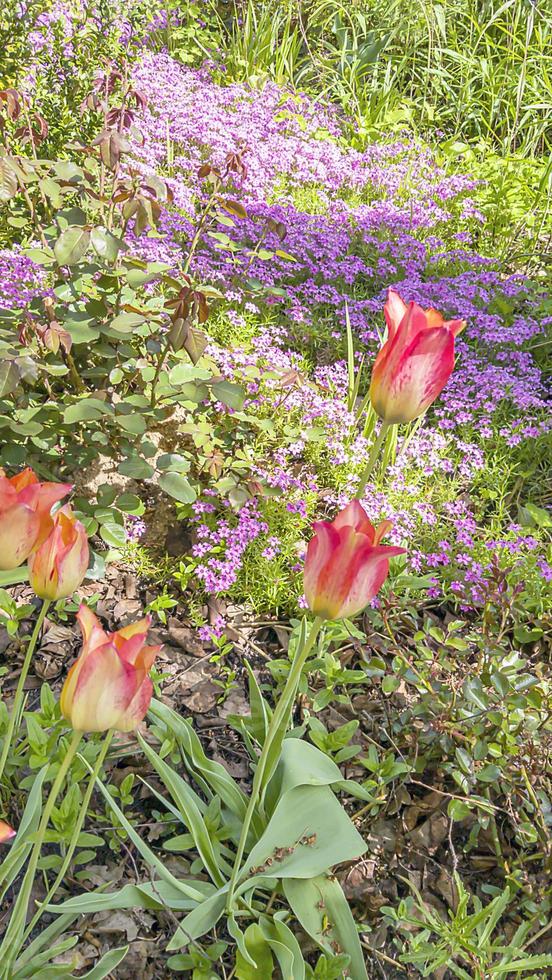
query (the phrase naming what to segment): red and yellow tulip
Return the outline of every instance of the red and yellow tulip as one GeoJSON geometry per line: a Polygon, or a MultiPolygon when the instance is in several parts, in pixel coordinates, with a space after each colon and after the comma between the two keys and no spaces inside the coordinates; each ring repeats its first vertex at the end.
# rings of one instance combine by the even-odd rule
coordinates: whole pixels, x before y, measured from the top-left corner
{"type": "Polygon", "coordinates": [[[126,732],[134,730],[146,715],[154,689],[148,674],[160,647],[145,645],[151,621],[150,616],[110,634],[105,632],[93,612],[82,604],[77,615],[83,636],[83,648],[78,658],[69,671],[61,694],[60,705],[63,716],[76,731],[85,732],[115,730],[126,732]]]}
{"type": "Polygon", "coordinates": [[[51,510],[54,504],[67,495],[72,488],[70,484],[40,483],[36,475],[31,468],[26,468],[20,473],[8,479],[0,469],[0,570],[11,570],[23,563],[29,556],[46,538],[52,526],[51,510]]]}
{"type": "Polygon", "coordinates": [[[304,572],[304,587],[308,606],[315,615],[325,619],[335,619],[353,616],[362,610],[379,590],[389,572],[389,558],[404,553],[401,547],[380,545],[381,540],[393,526],[388,520],[374,528],[358,500],[354,500],[331,522],[318,522],[313,525],[315,533],[308,546],[304,572]]]}
{"type": "Polygon", "coordinates": [[[390,288],[384,309],[388,330],[387,340],[377,355],[372,372],[370,395],[373,408],[386,424],[396,424],[409,422],[420,416],[432,404],[442,391],[454,368],[454,338],[465,328],[465,321],[459,319],[444,321],[440,313],[433,309],[424,310],[413,301],[406,305],[397,292],[390,288]]]}
{"type": "Polygon", "coordinates": [[[51,531],[32,555],[29,561],[29,581],[34,591],[39,597],[53,601],[70,596],[83,581],[89,562],[89,549],[86,531],[81,522],[76,519],[70,507],[66,505],[57,511],[51,521],[51,531]]]}

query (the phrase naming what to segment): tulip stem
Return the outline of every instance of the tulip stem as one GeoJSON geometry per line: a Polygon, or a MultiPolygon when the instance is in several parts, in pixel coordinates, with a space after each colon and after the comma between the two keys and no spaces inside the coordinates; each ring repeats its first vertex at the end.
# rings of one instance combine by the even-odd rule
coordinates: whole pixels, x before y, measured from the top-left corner
{"type": "Polygon", "coordinates": [[[378,435],[373,444],[367,464],[361,475],[359,484],[356,489],[355,494],[358,499],[362,497],[369,479],[379,458],[381,449],[388,431],[390,427],[390,423],[382,422],[378,435]]]}
{"type": "Polygon", "coordinates": [[[28,645],[18,682],[11,712],[0,758],[0,781],[2,778],[6,762],[10,749],[14,733],[19,724],[24,694],[24,686],[38,639],[47,613],[51,603],[49,599],[44,599],[28,645]]]}
{"type": "Polygon", "coordinates": [[[64,859],[53,884],[37,909],[24,934],[23,941],[25,941],[31,933],[60,885],[71,862],[87,813],[94,786],[99,775],[114,735],[114,730],[109,730],[106,735],[97,758],[93,771],[88,784],[64,859]]]}
{"type": "Polygon", "coordinates": [[[268,727],[265,740],[255,770],[251,792],[241,831],[230,881],[226,906],[229,913],[232,909],[234,893],[240,872],[248,834],[255,809],[263,792],[266,788],[267,774],[270,765],[274,765],[273,748],[281,732],[282,739],[287,727],[286,716],[289,720],[289,713],[293,704],[303,668],[317,638],[323,621],[322,617],[316,617],[304,642],[295,651],[284,689],[276,705],[268,727]]]}
{"type": "Polygon", "coordinates": [[[61,763],[51,788],[43,810],[41,819],[25,875],[7,928],[0,949],[1,976],[7,978],[11,977],[13,964],[21,946],[29,901],[44,838],[53,808],[77,750],[82,737],[82,732],[74,731],[67,753],[61,763]]]}

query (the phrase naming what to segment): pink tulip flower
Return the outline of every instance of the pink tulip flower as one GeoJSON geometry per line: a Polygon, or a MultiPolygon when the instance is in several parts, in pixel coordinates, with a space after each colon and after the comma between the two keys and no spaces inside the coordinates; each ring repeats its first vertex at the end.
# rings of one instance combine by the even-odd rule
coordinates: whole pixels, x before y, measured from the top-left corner
{"type": "Polygon", "coordinates": [[[29,582],[38,597],[54,601],[70,596],[81,584],[87,571],[89,560],[89,548],[86,530],[81,522],[76,519],[70,507],[66,505],[57,511],[52,520],[52,526],[49,534],[32,555],[29,561],[29,582]]]}
{"type": "Polygon", "coordinates": [[[424,310],[413,301],[406,305],[396,291],[389,289],[384,309],[388,330],[388,338],[376,357],[372,372],[370,395],[373,408],[386,424],[396,424],[409,422],[420,416],[438,397],[448,380],[454,368],[454,338],[465,328],[465,321],[459,319],[444,321],[440,313],[433,309],[424,310]]]}
{"type": "Polygon", "coordinates": [[[32,469],[27,468],[20,473],[8,479],[0,469],[0,570],[11,570],[22,564],[47,536],[52,525],[50,514],[53,505],[69,493],[72,488],[71,484],[40,483],[32,469]]]}
{"type": "Polygon", "coordinates": [[[70,670],[63,686],[60,701],[61,713],[75,730],[85,732],[115,730],[122,732],[132,732],[143,719],[149,707],[153,691],[149,671],[159,650],[160,646],[146,646],[147,633],[151,622],[150,616],[110,634],[105,632],[93,612],[85,605],[81,605],[77,616],[84,640],[82,651],[70,670]]]}
{"type": "Polygon", "coordinates": [[[378,592],[389,572],[389,558],[405,553],[401,547],[380,545],[381,538],[393,527],[387,520],[374,528],[358,500],[354,500],[331,522],[318,522],[313,525],[315,533],[308,546],[304,572],[304,587],[308,606],[314,614],[325,619],[349,618],[361,611],[378,592]]]}

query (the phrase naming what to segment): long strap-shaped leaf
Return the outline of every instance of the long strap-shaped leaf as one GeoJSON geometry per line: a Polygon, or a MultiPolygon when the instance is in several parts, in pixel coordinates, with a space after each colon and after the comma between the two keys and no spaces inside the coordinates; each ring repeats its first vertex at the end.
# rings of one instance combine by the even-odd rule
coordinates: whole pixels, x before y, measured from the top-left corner
{"type": "MultiPolygon", "coordinates": [[[[141,855],[150,867],[154,867],[162,880],[166,881],[184,894],[200,903],[204,901],[204,896],[201,892],[184,881],[178,879],[166,868],[164,864],[156,855],[135,830],[115,801],[100,778],[95,781],[98,788],[121,823],[141,855]]],[[[83,757],[78,757],[92,774],[92,769],[83,757]]]]}
{"type": "Polygon", "coordinates": [[[192,834],[195,845],[207,871],[215,884],[219,887],[224,884],[225,878],[219,867],[216,855],[206,826],[200,811],[196,804],[189,787],[179,774],[163,761],[138,733],[140,744],[145,754],[159,775],[172,797],[186,826],[192,834]]]}
{"type": "Polygon", "coordinates": [[[79,915],[75,913],[61,915],[38,935],[21,954],[17,959],[14,969],[14,980],[21,980],[28,977],[37,977],[37,966],[42,952],[46,947],[50,959],[57,954],[58,946],[55,941],[57,937],[65,933],[79,915]]]}
{"type": "Polygon", "coordinates": [[[125,946],[111,950],[103,956],[101,960],[94,966],[92,970],[81,976],[80,980],[103,980],[122,962],[128,951],[129,947],[125,946]]]}
{"type": "Polygon", "coordinates": [[[278,960],[283,980],[305,980],[305,965],[301,949],[293,933],[289,928],[280,918],[283,913],[276,913],[272,919],[266,916],[262,916],[259,921],[260,928],[278,960]]]}
{"type": "Polygon", "coordinates": [[[0,892],[0,900],[25,863],[33,846],[32,836],[37,830],[42,810],[42,786],[49,767],[49,763],[41,769],[35,778],[19,825],[16,839],[7,856],[0,866],[0,883],[3,887],[0,892]]]}
{"type": "MultiPolygon", "coordinates": [[[[162,880],[137,884],[128,884],[113,892],[104,892],[103,889],[75,896],[60,904],[45,906],[48,912],[60,914],[73,913],[72,919],[81,914],[88,915],[96,912],[138,908],[149,910],[158,910],[166,908],[177,911],[190,911],[197,906],[197,901],[184,895],[181,890],[162,880]]],[[[204,891],[204,897],[208,897],[212,892],[212,884],[198,881],[193,883],[199,891],[204,891]]]]}
{"type": "Polygon", "coordinates": [[[226,924],[227,931],[235,941],[240,954],[249,966],[256,968],[257,964],[251,955],[247,947],[245,934],[241,929],[236,920],[233,913],[230,913],[227,919],[226,924]]]}
{"type": "Polygon", "coordinates": [[[209,759],[206,755],[199,739],[192,727],[173,710],[155,699],[152,699],[150,711],[154,718],[162,721],[174,734],[190,762],[192,769],[204,778],[209,787],[220,797],[223,802],[240,820],[244,818],[247,806],[247,799],[236,783],[221,764],[209,759]]]}
{"type": "Polygon", "coordinates": [[[282,882],[284,893],[296,917],[306,931],[322,949],[332,954],[333,950],[330,944],[332,939],[338,943],[340,948],[350,957],[349,973],[352,980],[367,980],[367,972],[355,922],[347,900],[337,880],[324,875],[308,879],[287,879],[282,882]],[[327,933],[327,920],[331,927],[331,932],[327,933]]]}
{"type": "Polygon", "coordinates": [[[51,970],[52,966],[48,967],[48,964],[56,957],[65,953],[76,945],[79,939],[78,935],[74,935],[61,940],[61,941],[50,946],[44,951],[34,956],[22,970],[17,970],[17,965],[14,969],[12,976],[12,980],[23,980],[23,978],[38,978],[43,976],[51,970]]]}
{"type": "Polygon", "coordinates": [[[221,889],[204,899],[203,903],[198,905],[180,922],[179,926],[166,947],[167,951],[172,951],[183,947],[193,940],[198,939],[212,929],[224,912],[229,883],[226,883],[221,889]]]}

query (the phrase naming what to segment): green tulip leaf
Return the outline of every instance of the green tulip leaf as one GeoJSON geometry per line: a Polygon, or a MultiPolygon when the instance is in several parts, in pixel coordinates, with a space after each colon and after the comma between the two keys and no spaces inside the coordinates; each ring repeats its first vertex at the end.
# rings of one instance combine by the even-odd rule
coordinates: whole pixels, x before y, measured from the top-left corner
{"type": "Polygon", "coordinates": [[[275,808],[268,826],[249,854],[241,876],[242,884],[247,874],[275,878],[308,878],[317,876],[336,864],[358,858],[366,849],[366,844],[329,787],[321,785],[310,786],[302,785],[284,793],[275,808]]]}
{"type": "Polygon", "coordinates": [[[196,780],[208,792],[217,794],[228,809],[242,822],[245,815],[248,800],[222,764],[207,757],[200,740],[191,725],[172,709],[156,699],[152,699],[149,714],[166,725],[174,736],[179,746],[193,768],[196,780]]]}
{"type": "MultiPolygon", "coordinates": [[[[253,922],[242,935],[243,943],[239,943],[236,958],[236,980],[257,980],[261,977],[266,978],[272,977],[274,965],[270,945],[260,925],[253,922]]],[[[236,939],[235,933],[229,929],[230,934],[236,939]]]]}
{"type": "MultiPolygon", "coordinates": [[[[57,905],[47,905],[47,911],[61,915],[71,912],[77,914],[91,914],[96,912],[138,908],[149,910],[157,910],[167,907],[176,911],[189,911],[196,906],[197,901],[186,896],[179,890],[164,880],[139,884],[127,884],[117,891],[106,893],[103,889],[73,897],[57,905]]],[[[212,886],[197,880],[195,884],[200,892],[203,885],[212,890],[212,886]]]]}
{"type": "Polygon", "coordinates": [[[226,883],[223,888],[207,898],[199,904],[184,918],[166,946],[166,951],[171,951],[185,947],[192,941],[200,938],[212,929],[224,912],[228,888],[226,883]]]}
{"type": "Polygon", "coordinates": [[[305,965],[300,946],[292,931],[279,917],[282,913],[276,913],[272,919],[261,915],[259,922],[262,933],[272,949],[278,961],[282,975],[287,980],[305,980],[305,965]]]}
{"type": "Polygon", "coordinates": [[[102,980],[115,970],[115,969],[124,959],[128,951],[129,947],[125,946],[108,951],[94,967],[84,975],[81,975],[81,980],[102,980]]]}
{"type": "Polygon", "coordinates": [[[321,948],[332,955],[332,942],[336,943],[350,958],[349,971],[351,980],[367,980],[367,972],[355,922],[348,903],[338,881],[324,874],[311,879],[285,879],[283,885],[285,896],[302,927],[321,948]]]}

